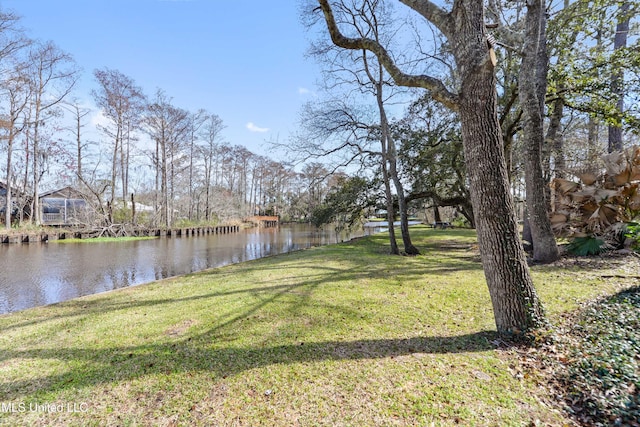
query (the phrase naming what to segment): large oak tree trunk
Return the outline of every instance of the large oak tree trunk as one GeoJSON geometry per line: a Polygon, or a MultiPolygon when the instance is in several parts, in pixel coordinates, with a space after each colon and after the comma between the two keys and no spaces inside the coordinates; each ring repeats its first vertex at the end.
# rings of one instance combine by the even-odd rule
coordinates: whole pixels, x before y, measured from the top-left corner
{"type": "MultiPolygon", "coordinates": [[[[495,71],[487,54],[484,61],[478,59],[480,52],[457,55],[458,68],[464,71],[459,104],[465,159],[470,185],[470,192],[473,206],[481,259],[492,302],[497,330],[502,333],[519,333],[541,325],[544,318],[543,310],[530,276],[522,243],[519,239],[513,199],[510,192],[501,131],[498,119],[495,71]]],[[[474,37],[461,35],[463,41],[474,37]]],[[[483,34],[482,30],[476,29],[474,34],[483,34]]],[[[484,25],[481,17],[477,24],[484,25]]]]}

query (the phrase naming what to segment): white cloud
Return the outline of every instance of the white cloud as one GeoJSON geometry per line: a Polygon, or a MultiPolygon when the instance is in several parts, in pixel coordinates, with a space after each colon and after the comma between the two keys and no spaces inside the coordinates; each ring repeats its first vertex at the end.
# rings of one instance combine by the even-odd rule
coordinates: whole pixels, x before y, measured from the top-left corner
{"type": "Polygon", "coordinates": [[[299,96],[304,97],[310,96],[311,97],[317,97],[317,93],[311,89],[310,89],[306,87],[298,87],[298,89],[297,91],[299,96]]]}
{"type": "Polygon", "coordinates": [[[92,114],[90,122],[93,127],[100,126],[105,127],[112,123],[111,122],[103,113],[101,110],[96,111],[92,114]]]}
{"type": "Polygon", "coordinates": [[[249,131],[253,132],[264,133],[269,131],[269,128],[264,128],[256,126],[254,123],[250,122],[249,121],[246,125],[246,127],[249,131]]]}

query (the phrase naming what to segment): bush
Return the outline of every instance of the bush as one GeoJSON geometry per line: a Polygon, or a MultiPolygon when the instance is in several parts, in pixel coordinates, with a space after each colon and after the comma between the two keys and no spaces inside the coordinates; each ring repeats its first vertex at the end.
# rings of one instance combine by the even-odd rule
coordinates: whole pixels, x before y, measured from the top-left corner
{"type": "Polygon", "coordinates": [[[626,231],[624,235],[627,239],[631,240],[631,247],[636,251],[640,252],[640,224],[635,222],[630,222],[632,223],[627,223],[626,227],[626,231]]]}
{"type": "Polygon", "coordinates": [[[612,246],[603,240],[593,236],[587,236],[585,237],[578,237],[573,239],[567,247],[567,251],[572,254],[579,256],[584,256],[597,255],[612,249],[612,246]]]}
{"type": "Polygon", "coordinates": [[[456,217],[451,222],[454,227],[459,228],[471,228],[471,224],[470,223],[464,216],[461,215],[456,217]]]}

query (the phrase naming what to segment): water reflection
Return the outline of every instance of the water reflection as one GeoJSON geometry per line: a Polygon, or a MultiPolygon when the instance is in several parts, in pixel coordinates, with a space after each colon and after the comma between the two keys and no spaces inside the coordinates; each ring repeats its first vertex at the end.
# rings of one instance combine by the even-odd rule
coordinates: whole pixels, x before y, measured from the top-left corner
{"type": "Polygon", "coordinates": [[[355,237],[364,233],[338,235],[333,231],[323,231],[307,226],[295,225],[276,228],[254,228],[231,234],[111,243],[43,244],[0,245],[0,314],[67,300],[80,296],[93,294],[220,266],[330,243],[355,237]]]}

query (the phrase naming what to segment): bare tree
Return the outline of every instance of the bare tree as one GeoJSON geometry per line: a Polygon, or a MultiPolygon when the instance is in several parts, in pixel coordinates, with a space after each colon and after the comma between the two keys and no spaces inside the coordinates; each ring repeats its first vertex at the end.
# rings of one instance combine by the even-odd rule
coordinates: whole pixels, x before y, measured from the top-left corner
{"type": "Polygon", "coordinates": [[[211,212],[211,202],[214,173],[219,146],[224,142],[221,134],[225,127],[221,118],[215,114],[208,114],[203,124],[202,131],[202,145],[199,146],[199,151],[202,156],[204,164],[205,205],[205,220],[209,221],[211,212]]]}
{"type": "Polygon", "coordinates": [[[79,76],[79,71],[70,55],[59,49],[52,41],[41,44],[36,44],[29,54],[28,60],[28,72],[32,85],[31,95],[32,93],[31,105],[32,113],[30,126],[32,134],[33,189],[32,218],[36,225],[40,225],[39,186],[43,171],[42,165],[48,154],[41,141],[43,127],[48,119],[59,114],[58,107],[72,90],[79,76]]]}
{"type": "Polygon", "coordinates": [[[110,121],[109,125],[100,127],[100,130],[112,140],[110,194],[108,206],[108,221],[113,221],[113,215],[118,173],[120,173],[123,204],[126,206],[128,190],[128,175],[130,144],[132,140],[130,133],[139,126],[140,117],[145,105],[145,97],[141,88],[136,85],[133,79],[116,70],[107,68],[94,70],[94,76],[99,85],[98,89],[92,91],[93,98],[105,117],[110,121]]]}
{"type": "Polygon", "coordinates": [[[428,0],[399,0],[436,27],[447,40],[455,60],[459,84],[453,89],[436,77],[426,74],[408,74],[402,70],[383,46],[368,37],[349,37],[342,33],[329,0],[318,0],[332,41],[342,48],[358,50],[366,49],[374,53],[398,85],[426,88],[433,98],[457,112],[460,116],[465,157],[482,261],[493,306],[497,330],[502,333],[520,333],[542,325],[545,321],[541,303],[535,291],[518,231],[513,200],[510,191],[496,102],[496,75],[487,36],[483,2],[475,0],[454,0],[448,10],[428,0]]]}
{"type": "MultiPolygon", "coordinates": [[[[383,66],[380,62],[371,60],[366,50],[363,50],[361,59],[363,63],[363,67],[369,83],[373,89],[379,114],[381,153],[382,168],[385,180],[390,179],[394,185],[398,201],[401,224],[401,232],[405,253],[409,255],[419,255],[419,250],[412,244],[409,232],[408,219],[408,209],[405,197],[405,191],[398,174],[397,147],[391,131],[385,103],[385,86],[388,86],[383,66]]],[[[384,43],[381,32],[385,28],[379,24],[378,15],[384,15],[389,12],[381,8],[379,1],[367,1],[363,1],[363,6],[357,12],[349,11],[353,14],[357,13],[358,18],[366,23],[365,27],[357,32],[363,35],[367,35],[380,44],[384,43]]],[[[390,230],[395,222],[395,215],[389,219],[390,230]]],[[[387,197],[391,199],[390,191],[387,189],[387,197]]],[[[386,187],[390,185],[385,182],[386,187]]]]}
{"type": "MultiPolygon", "coordinates": [[[[325,77],[324,84],[326,91],[333,92],[340,89],[359,100],[369,98],[375,101],[375,107],[378,113],[376,118],[371,117],[372,123],[352,120],[356,113],[326,115],[325,117],[344,121],[333,123],[311,119],[310,124],[323,124],[337,136],[346,132],[351,142],[330,148],[323,148],[321,152],[332,154],[339,150],[352,151],[355,147],[359,155],[376,157],[385,191],[387,217],[389,224],[390,252],[395,255],[400,253],[396,242],[394,225],[396,214],[394,203],[397,199],[401,223],[400,229],[406,254],[413,255],[420,253],[411,241],[408,224],[408,210],[405,198],[405,190],[398,173],[396,143],[390,130],[388,107],[399,94],[399,90],[376,57],[365,50],[346,51],[329,43],[316,42],[310,52],[323,63],[325,77]],[[369,145],[375,139],[380,143],[378,151],[371,149],[369,145]]],[[[335,2],[344,17],[343,23],[349,32],[370,38],[381,45],[387,46],[389,42],[389,34],[393,34],[397,27],[388,4],[378,0],[365,0],[359,3],[343,1],[335,2]]],[[[308,146],[308,139],[304,138],[303,143],[308,146]]],[[[344,113],[353,107],[343,109],[344,113]]],[[[337,110],[333,103],[331,109],[337,110]]]]}
{"type": "Polygon", "coordinates": [[[30,45],[33,42],[27,38],[19,24],[20,18],[16,15],[12,13],[0,10],[0,76],[7,72],[11,73],[14,67],[11,61],[7,61],[8,58],[12,58],[22,50],[30,45]]]}
{"type": "Polygon", "coordinates": [[[159,197],[157,200],[156,205],[161,214],[160,223],[169,228],[173,222],[174,185],[177,172],[177,162],[183,143],[187,140],[190,125],[188,112],[171,104],[171,100],[162,90],[158,88],[155,98],[148,106],[144,121],[147,133],[155,141],[156,145],[154,160],[156,168],[156,191],[159,197]]]}
{"type": "Polygon", "coordinates": [[[239,175],[238,180],[239,180],[238,184],[237,199],[239,205],[241,217],[244,217],[250,214],[249,201],[249,176],[252,164],[255,160],[256,156],[249,150],[242,146],[237,146],[234,148],[235,154],[235,161],[237,164],[237,170],[239,175]]]}
{"type": "Polygon", "coordinates": [[[189,155],[188,176],[188,218],[190,221],[194,219],[195,197],[195,178],[197,165],[196,163],[197,143],[200,131],[205,122],[207,117],[207,113],[203,108],[194,113],[189,113],[189,127],[188,131],[189,135],[188,148],[189,155]]]}
{"type": "Polygon", "coordinates": [[[6,186],[5,205],[5,226],[8,230],[11,226],[13,168],[12,162],[15,139],[24,129],[27,125],[24,112],[31,93],[31,86],[25,71],[25,64],[18,58],[22,50],[30,45],[31,41],[26,38],[18,24],[20,19],[15,15],[0,10],[0,89],[7,103],[6,108],[0,115],[0,128],[4,133],[0,140],[7,140],[6,153],[7,153],[5,182],[6,186]]]}
{"type": "Polygon", "coordinates": [[[16,64],[12,75],[5,76],[5,80],[0,83],[0,90],[4,95],[8,103],[6,114],[0,115],[0,123],[2,130],[7,133],[2,139],[6,139],[7,143],[6,148],[6,170],[5,181],[6,185],[5,206],[5,229],[11,228],[12,198],[13,166],[12,164],[13,150],[15,139],[28,125],[24,112],[28,105],[29,100],[31,96],[31,83],[24,72],[24,64],[16,64]]]}
{"type": "MultiPolygon", "coordinates": [[[[355,105],[353,101],[344,96],[340,99],[332,98],[326,101],[306,105],[302,114],[303,134],[293,141],[294,147],[306,160],[337,156],[338,160],[333,160],[333,173],[343,166],[358,165],[363,169],[374,169],[380,176],[384,189],[384,196],[387,220],[390,225],[394,223],[396,214],[389,170],[388,152],[389,148],[388,133],[383,134],[380,121],[383,116],[379,109],[376,114],[364,106],[355,105]],[[379,143],[379,148],[374,148],[374,143],[379,143]]],[[[390,253],[397,256],[400,252],[396,239],[396,228],[391,225],[388,229],[390,253]]]]}
{"type": "Polygon", "coordinates": [[[82,130],[87,124],[82,120],[91,113],[91,109],[82,106],[82,104],[78,99],[74,98],[69,102],[64,103],[63,108],[71,113],[73,117],[73,127],[68,129],[73,132],[74,138],[74,142],[76,166],[76,175],[79,182],[83,174],[83,163],[84,151],[87,147],[88,143],[82,139],[82,130]]]}
{"type": "Polygon", "coordinates": [[[304,186],[307,190],[306,205],[306,212],[309,214],[313,212],[324,200],[326,196],[328,188],[324,185],[322,185],[323,181],[328,177],[330,173],[326,166],[318,162],[306,163],[302,170],[302,177],[304,184],[304,186]]]}

